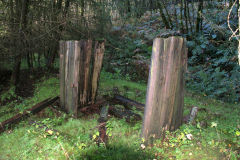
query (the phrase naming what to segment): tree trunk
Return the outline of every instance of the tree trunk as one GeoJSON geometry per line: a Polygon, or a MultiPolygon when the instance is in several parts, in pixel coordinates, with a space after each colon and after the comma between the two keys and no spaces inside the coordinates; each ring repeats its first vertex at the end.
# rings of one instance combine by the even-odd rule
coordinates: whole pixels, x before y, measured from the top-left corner
{"type": "Polygon", "coordinates": [[[178,19],[176,6],[177,2],[177,0],[176,0],[174,6],[174,14],[176,26],[177,29],[179,26],[178,19]]]}
{"type": "MultiPolygon", "coordinates": [[[[186,0],[185,1],[187,8],[187,15],[189,22],[191,34],[193,33],[193,28],[191,16],[189,6],[189,2],[186,0]]],[[[192,12],[192,14],[193,14],[193,13],[192,12]]]]}
{"type": "MultiPolygon", "coordinates": [[[[14,65],[11,80],[12,84],[17,85],[19,81],[20,73],[21,60],[23,55],[25,52],[27,42],[26,38],[27,24],[27,17],[29,5],[29,0],[25,0],[21,1],[16,1],[16,14],[14,17],[16,16],[18,18],[15,18],[19,21],[18,23],[18,27],[16,28],[20,31],[17,33],[17,38],[12,38],[15,40],[13,40],[16,46],[14,47],[16,54],[14,60],[14,65]]],[[[11,0],[11,4],[13,5],[13,3],[11,0]]],[[[12,14],[14,14],[12,10],[12,14]]],[[[10,7],[13,8],[13,6],[10,7]]],[[[15,28],[14,26],[13,28],[15,28]]]]}
{"type": "Polygon", "coordinates": [[[170,37],[166,39],[160,38],[156,38],[154,41],[152,54],[151,67],[149,75],[148,88],[147,92],[145,109],[144,116],[144,121],[142,131],[142,137],[148,141],[152,137],[159,138],[166,129],[171,131],[177,129],[182,123],[183,110],[184,100],[184,87],[185,83],[184,78],[184,74],[186,69],[187,61],[187,54],[186,43],[184,39],[179,37],[170,37]]]}
{"type": "Polygon", "coordinates": [[[171,18],[168,12],[167,5],[166,4],[162,4],[164,9],[165,9],[165,10],[167,17],[167,18],[170,28],[173,28],[173,26],[171,18]]]}
{"type": "Polygon", "coordinates": [[[158,1],[158,5],[161,16],[162,19],[164,24],[165,24],[166,29],[170,29],[170,26],[163,11],[163,8],[161,0],[159,3],[158,1]]]}
{"type": "MultiPolygon", "coordinates": [[[[54,31],[55,36],[55,40],[54,41],[48,57],[47,59],[48,59],[47,67],[50,69],[51,69],[56,57],[57,53],[58,53],[59,45],[58,43],[62,36],[62,32],[64,31],[65,27],[65,23],[60,25],[59,26],[55,32],[54,31]]],[[[70,0],[66,0],[64,9],[62,9],[62,0],[58,0],[57,5],[57,7],[55,9],[56,15],[54,17],[55,21],[59,22],[60,23],[62,21],[66,22],[66,19],[68,12],[70,4],[70,0]],[[61,14],[62,16],[62,17],[60,16],[61,14]],[[61,13],[62,11],[62,15],[61,13]]],[[[54,25],[53,27],[55,27],[54,25]]]]}
{"type": "Polygon", "coordinates": [[[85,16],[84,15],[84,10],[85,6],[84,8],[85,4],[84,0],[81,0],[81,17],[85,16]]]}
{"type": "Polygon", "coordinates": [[[101,43],[97,42],[96,43],[94,51],[94,62],[91,67],[92,49],[92,41],[90,40],[85,41],[84,39],[80,41],[60,41],[60,99],[60,103],[61,107],[66,109],[70,113],[71,113],[77,116],[77,111],[78,107],[83,107],[91,103],[95,103],[97,92],[99,78],[102,65],[103,58],[104,52],[104,42],[101,43]]]}
{"type": "Polygon", "coordinates": [[[201,28],[202,14],[203,4],[203,0],[199,0],[198,9],[197,15],[196,26],[196,33],[199,33],[201,28]]]}
{"type": "Polygon", "coordinates": [[[65,42],[61,41],[60,44],[60,95],[60,105],[65,108],[67,112],[72,114],[77,117],[77,110],[79,103],[78,99],[79,93],[79,66],[80,60],[79,62],[80,56],[80,45],[79,41],[69,41],[65,42]]]}
{"type": "Polygon", "coordinates": [[[180,27],[181,33],[185,33],[183,23],[183,12],[182,14],[183,10],[183,0],[180,0],[180,4],[181,2],[180,7],[181,5],[180,10],[180,17],[181,21],[180,19],[181,29],[180,27]]]}
{"type": "Polygon", "coordinates": [[[187,7],[187,1],[185,0],[183,0],[184,6],[184,13],[185,21],[186,29],[186,33],[190,32],[189,31],[188,26],[188,20],[187,13],[187,9],[188,5],[187,7]]]}

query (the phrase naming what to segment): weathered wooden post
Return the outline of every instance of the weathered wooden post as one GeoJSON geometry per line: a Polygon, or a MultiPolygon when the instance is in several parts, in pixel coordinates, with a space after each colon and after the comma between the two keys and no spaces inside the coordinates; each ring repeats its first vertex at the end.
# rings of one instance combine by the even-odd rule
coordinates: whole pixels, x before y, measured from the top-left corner
{"type": "Polygon", "coordinates": [[[80,48],[80,42],[78,41],[60,41],[60,92],[60,103],[61,107],[64,107],[68,112],[72,114],[77,115],[77,107],[79,102],[78,101],[79,87],[78,82],[79,84],[79,68],[80,48]]]}
{"type": "Polygon", "coordinates": [[[60,41],[60,99],[60,103],[61,107],[65,108],[67,112],[68,112],[77,116],[78,107],[82,107],[90,103],[94,103],[95,102],[98,85],[98,81],[100,76],[104,52],[104,42],[95,42],[95,46],[93,52],[94,55],[92,56],[92,46],[93,44],[91,40],[82,40],[80,41],[60,41]],[[94,56],[93,63],[90,62],[94,56]]]}
{"type": "Polygon", "coordinates": [[[96,95],[98,86],[98,82],[100,77],[100,73],[102,65],[103,58],[104,54],[105,46],[104,48],[104,43],[98,43],[98,41],[95,45],[94,58],[93,71],[92,75],[91,92],[91,99],[92,103],[94,103],[96,99],[96,95]]]}
{"type": "Polygon", "coordinates": [[[168,38],[157,38],[154,40],[152,52],[151,65],[149,76],[144,117],[142,132],[142,136],[147,142],[151,138],[160,138],[164,130],[175,130],[181,125],[182,121],[184,101],[184,84],[185,86],[184,75],[187,64],[187,52],[186,43],[184,39],[180,37],[170,37],[168,38]]]}

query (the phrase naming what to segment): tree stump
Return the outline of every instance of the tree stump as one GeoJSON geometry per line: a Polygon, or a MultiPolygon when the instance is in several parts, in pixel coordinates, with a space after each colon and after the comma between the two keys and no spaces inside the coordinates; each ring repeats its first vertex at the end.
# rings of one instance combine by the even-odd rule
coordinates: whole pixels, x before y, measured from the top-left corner
{"type": "Polygon", "coordinates": [[[149,74],[148,86],[146,98],[146,102],[144,116],[144,121],[142,131],[142,136],[147,142],[151,137],[156,138],[160,138],[165,130],[169,130],[171,131],[177,129],[182,123],[183,110],[184,102],[184,88],[185,84],[184,75],[186,70],[187,64],[187,52],[186,43],[184,39],[180,37],[171,37],[167,38],[155,38],[153,45],[151,62],[151,66],[149,74]]]}
{"type": "Polygon", "coordinates": [[[66,111],[77,116],[78,107],[82,107],[91,103],[95,102],[100,74],[103,59],[104,51],[104,42],[95,42],[95,46],[93,50],[93,44],[92,40],[83,40],[79,41],[60,41],[60,104],[63,109],[64,107],[66,111]]]}

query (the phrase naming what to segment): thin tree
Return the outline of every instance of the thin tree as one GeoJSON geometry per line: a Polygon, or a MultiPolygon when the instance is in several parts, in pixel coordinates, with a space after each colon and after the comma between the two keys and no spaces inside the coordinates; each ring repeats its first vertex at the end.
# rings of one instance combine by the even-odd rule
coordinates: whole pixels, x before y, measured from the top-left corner
{"type": "Polygon", "coordinates": [[[228,39],[230,40],[234,37],[237,39],[239,44],[238,45],[238,62],[240,66],[240,9],[239,5],[240,7],[240,2],[239,0],[235,0],[235,1],[232,6],[229,12],[228,17],[228,21],[227,19],[228,23],[228,26],[232,33],[232,36],[228,39]],[[230,16],[232,12],[233,7],[237,4],[238,6],[238,12],[237,10],[238,14],[238,28],[234,31],[231,26],[230,23],[230,16]],[[237,3],[238,1],[238,5],[237,3]]]}
{"type": "MultiPolygon", "coordinates": [[[[13,8],[14,8],[13,4],[14,5],[13,1],[10,1],[10,2],[12,6],[10,6],[11,8],[11,14],[13,14],[10,19],[15,18],[18,20],[16,28],[19,31],[16,33],[17,39],[13,38],[16,46],[18,48],[14,48],[16,49],[16,53],[14,59],[14,65],[13,69],[12,78],[11,77],[12,84],[17,85],[19,81],[20,71],[22,57],[25,51],[26,47],[26,40],[27,22],[27,17],[29,9],[29,0],[25,0],[21,1],[16,1],[15,8],[15,13],[17,14],[14,14],[13,8]]],[[[13,24],[12,25],[15,27],[13,24]]]]}
{"type": "Polygon", "coordinates": [[[159,1],[158,4],[158,6],[161,16],[162,19],[164,24],[165,24],[166,29],[170,29],[171,28],[168,20],[167,19],[165,14],[164,13],[163,9],[163,5],[161,1],[159,1]]]}
{"type": "Polygon", "coordinates": [[[199,32],[200,31],[202,27],[201,28],[202,22],[202,16],[203,4],[203,0],[199,0],[198,9],[197,13],[196,28],[196,32],[199,32]]]}

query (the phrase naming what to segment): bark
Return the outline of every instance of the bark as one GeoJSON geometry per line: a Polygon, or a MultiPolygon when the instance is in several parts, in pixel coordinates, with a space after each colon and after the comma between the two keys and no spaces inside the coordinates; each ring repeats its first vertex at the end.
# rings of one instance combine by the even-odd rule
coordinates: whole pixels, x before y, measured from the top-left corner
{"type": "Polygon", "coordinates": [[[122,105],[127,109],[131,109],[132,107],[130,106],[135,106],[137,110],[144,111],[144,104],[142,104],[140,103],[127,98],[120,95],[115,95],[113,99],[111,100],[115,103],[117,103],[122,105]]]}
{"type": "Polygon", "coordinates": [[[144,121],[142,131],[142,136],[147,142],[151,137],[160,138],[166,129],[171,131],[177,129],[182,123],[183,110],[184,100],[184,87],[185,83],[184,78],[184,74],[186,70],[187,60],[187,54],[186,43],[184,39],[179,37],[170,37],[166,39],[161,38],[157,38],[154,40],[152,57],[151,62],[151,67],[149,75],[148,88],[147,92],[145,109],[144,116],[144,121]]]}
{"type": "Polygon", "coordinates": [[[104,52],[104,42],[96,42],[94,53],[94,57],[93,64],[91,67],[92,49],[92,41],[90,40],[85,41],[84,39],[80,41],[61,41],[60,44],[60,52],[59,50],[60,56],[60,103],[61,107],[65,108],[68,112],[73,114],[77,117],[77,111],[78,107],[83,107],[91,103],[95,103],[97,92],[98,85],[102,64],[104,52]]]}
{"type": "Polygon", "coordinates": [[[84,72],[83,81],[84,79],[83,84],[83,90],[82,97],[79,98],[82,100],[80,100],[83,105],[89,102],[90,98],[89,99],[90,95],[89,88],[90,88],[89,84],[90,78],[90,66],[92,54],[92,40],[89,40],[84,42],[84,46],[83,53],[85,54],[84,57],[83,68],[84,66],[83,71],[84,69],[83,74],[84,72]]]}
{"type": "Polygon", "coordinates": [[[80,42],[78,41],[72,41],[62,42],[61,40],[60,45],[60,95],[60,103],[61,107],[65,107],[65,108],[67,112],[72,114],[77,117],[77,110],[79,103],[79,75],[79,70],[80,60],[79,62],[80,56],[80,42]]]}
{"type": "Polygon", "coordinates": [[[110,114],[118,118],[122,119],[126,119],[127,122],[135,122],[140,120],[143,118],[140,115],[133,112],[129,110],[122,110],[118,109],[113,106],[110,106],[109,109],[109,114],[110,114]]]}
{"type": "Polygon", "coordinates": [[[96,99],[97,94],[98,84],[100,76],[100,72],[102,67],[103,58],[105,49],[105,42],[98,42],[95,44],[94,55],[94,60],[92,76],[91,95],[91,99],[92,103],[94,103],[96,99]]]}

